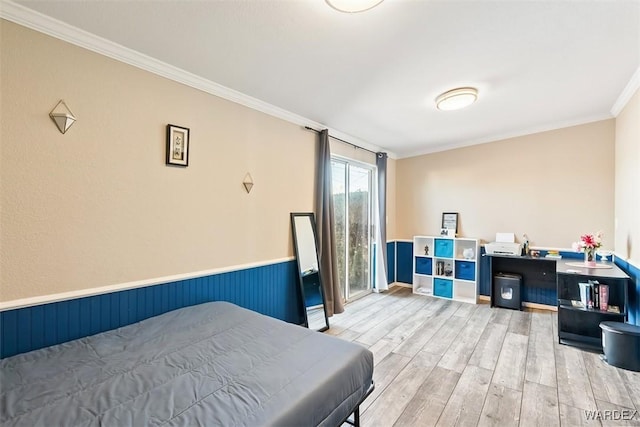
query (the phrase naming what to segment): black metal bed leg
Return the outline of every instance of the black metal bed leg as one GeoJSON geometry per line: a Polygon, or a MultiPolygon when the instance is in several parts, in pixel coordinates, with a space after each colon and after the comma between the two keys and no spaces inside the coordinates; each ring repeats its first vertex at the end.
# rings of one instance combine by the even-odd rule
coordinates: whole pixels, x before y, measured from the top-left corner
{"type": "Polygon", "coordinates": [[[353,416],[353,421],[350,420],[349,417],[345,420],[345,423],[355,427],[360,427],[360,418],[359,405],[358,405],[352,414],[353,416]]]}
{"type": "Polygon", "coordinates": [[[375,385],[372,380],[372,382],[370,386],[365,395],[359,402],[352,413],[347,416],[339,425],[340,426],[346,423],[347,424],[356,427],[360,427],[360,410],[359,412],[360,404],[375,390],[375,385]],[[353,421],[350,420],[351,415],[353,415],[353,421]]]}

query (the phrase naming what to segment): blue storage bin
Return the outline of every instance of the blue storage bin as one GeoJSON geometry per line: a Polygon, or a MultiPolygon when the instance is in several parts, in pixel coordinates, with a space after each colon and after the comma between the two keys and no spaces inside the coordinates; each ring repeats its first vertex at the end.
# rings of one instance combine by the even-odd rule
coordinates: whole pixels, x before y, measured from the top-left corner
{"type": "Polygon", "coordinates": [[[423,257],[415,257],[416,267],[416,273],[420,274],[431,275],[432,273],[432,260],[431,258],[423,257]]]}
{"type": "Polygon", "coordinates": [[[435,256],[440,257],[453,258],[453,239],[435,239],[435,256]]]}
{"type": "Polygon", "coordinates": [[[451,280],[435,278],[434,281],[434,285],[433,294],[436,296],[444,297],[448,298],[452,298],[453,292],[453,283],[451,280]]]}
{"type": "Polygon", "coordinates": [[[466,261],[455,261],[455,278],[465,280],[475,281],[475,263],[466,261]]]}

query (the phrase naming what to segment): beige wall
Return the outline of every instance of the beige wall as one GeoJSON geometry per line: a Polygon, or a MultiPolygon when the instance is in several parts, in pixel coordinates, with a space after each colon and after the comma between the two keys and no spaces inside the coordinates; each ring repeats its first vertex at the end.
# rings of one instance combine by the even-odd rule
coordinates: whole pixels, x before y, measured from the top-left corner
{"type": "Polygon", "coordinates": [[[375,166],[376,164],[376,155],[371,151],[359,148],[353,145],[345,143],[334,138],[330,138],[330,144],[331,154],[334,155],[340,156],[363,163],[375,166]]]}
{"type": "Polygon", "coordinates": [[[387,164],[387,240],[392,240],[397,239],[397,184],[397,160],[389,158],[387,164]]]}
{"type": "Polygon", "coordinates": [[[292,124],[165,79],[2,20],[1,27],[1,208],[1,264],[0,301],[71,291],[293,256],[288,215],[292,211],[312,211],[316,135],[292,124]],[[169,123],[191,128],[191,152],[189,168],[165,167],[165,126],[169,123]],[[47,115],[60,99],[65,100],[79,121],[63,136],[47,115]],[[248,196],[241,183],[247,172],[251,172],[256,185],[248,196]]]}
{"type": "Polygon", "coordinates": [[[614,140],[615,120],[603,121],[401,160],[397,161],[397,237],[409,239],[418,234],[431,234],[439,232],[442,212],[458,212],[461,236],[480,238],[486,241],[494,240],[496,232],[514,232],[520,241],[523,233],[527,233],[532,246],[567,248],[585,232],[605,231],[604,247],[614,248],[614,140]]]}
{"type": "MultiPolygon", "coordinates": [[[[157,76],[2,20],[1,26],[0,171],[1,218],[0,223],[0,301],[72,291],[293,256],[288,212],[313,210],[316,135],[300,127],[157,76]],[[192,148],[189,168],[165,167],[165,125],[170,123],[191,128],[192,148]],[[61,97],[65,99],[79,120],[65,136],[61,135],[47,115],[61,97]],[[247,196],[240,182],[249,171],[256,182],[252,193],[247,196]]],[[[638,259],[638,185],[638,122],[638,93],[616,119],[424,156],[388,161],[387,239],[410,239],[413,235],[437,233],[443,211],[459,211],[461,234],[491,241],[496,231],[528,232],[534,246],[568,247],[581,232],[604,230],[606,247],[613,247],[614,159],[616,167],[617,251],[638,259]],[[617,136],[614,158],[614,129],[617,136]]],[[[375,163],[366,152],[331,142],[335,153],[369,163],[375,163]]]]}
{"type": "Polygon", "coordinates": [[[616,253],[630,261],[636,266],[640,266],[640,90],[639,89],[616,118],[615,137],[615,209],[616,231],[615,247],[616,253]]]}

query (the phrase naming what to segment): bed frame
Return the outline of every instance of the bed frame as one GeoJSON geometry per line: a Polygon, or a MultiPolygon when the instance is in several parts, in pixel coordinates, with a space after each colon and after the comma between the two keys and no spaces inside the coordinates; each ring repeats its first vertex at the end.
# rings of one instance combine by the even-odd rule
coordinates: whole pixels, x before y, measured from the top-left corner
{"type": "Polygon", "coordinates": [[[339,426],[345,423],[355,427],[360,427],[360,406],[368,397],[375,389],[375,383],[372,381],[371,385],[367,392],[364,396],[360,401],[355,409],[351,415],[350,415],[339,424],[339,426]],[[354,420],[350,419],[352,414],[354,420]]]}
{"type": "Polygon", "coordinates": [[[211,302],[176,310],[117,329],[0,360],[0,402],[0,423],[3,427],[29,425],[34,426],[96,424],[109,425],[190,424],[203,423],[209,425],[300,425],[339,426],[345,422],[355,426],[360,426],[360,405],[373,391],[373,354],[362,346],[262,315],[226,302],[211,302]]]}

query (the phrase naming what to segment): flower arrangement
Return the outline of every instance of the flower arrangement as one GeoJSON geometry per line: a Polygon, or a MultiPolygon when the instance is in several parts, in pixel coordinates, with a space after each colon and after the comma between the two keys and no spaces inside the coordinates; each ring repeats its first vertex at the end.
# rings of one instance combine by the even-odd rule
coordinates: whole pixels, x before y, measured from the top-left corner
{"type": "Polygon", "coordinates": [[[575,251],[580,252],[584,252],[585,256],[585,263],[589,266],[595,266],[596,258],[596,250],[602,246],[602,239],[603,233],[600,231],[595,234],[585,234],[581,236],[579,242],[574,242],[572,246],[575,251]]]}
{"type": "Polygon", "coordinates": [[[582,252],[586,249],[599,249],[602,245],[602,239],[603,233],[600,231],[594,235],[595,234],[585,234],[580,237],[580,241],[573,244],[573,248],[577,251],[582,252]]]}

